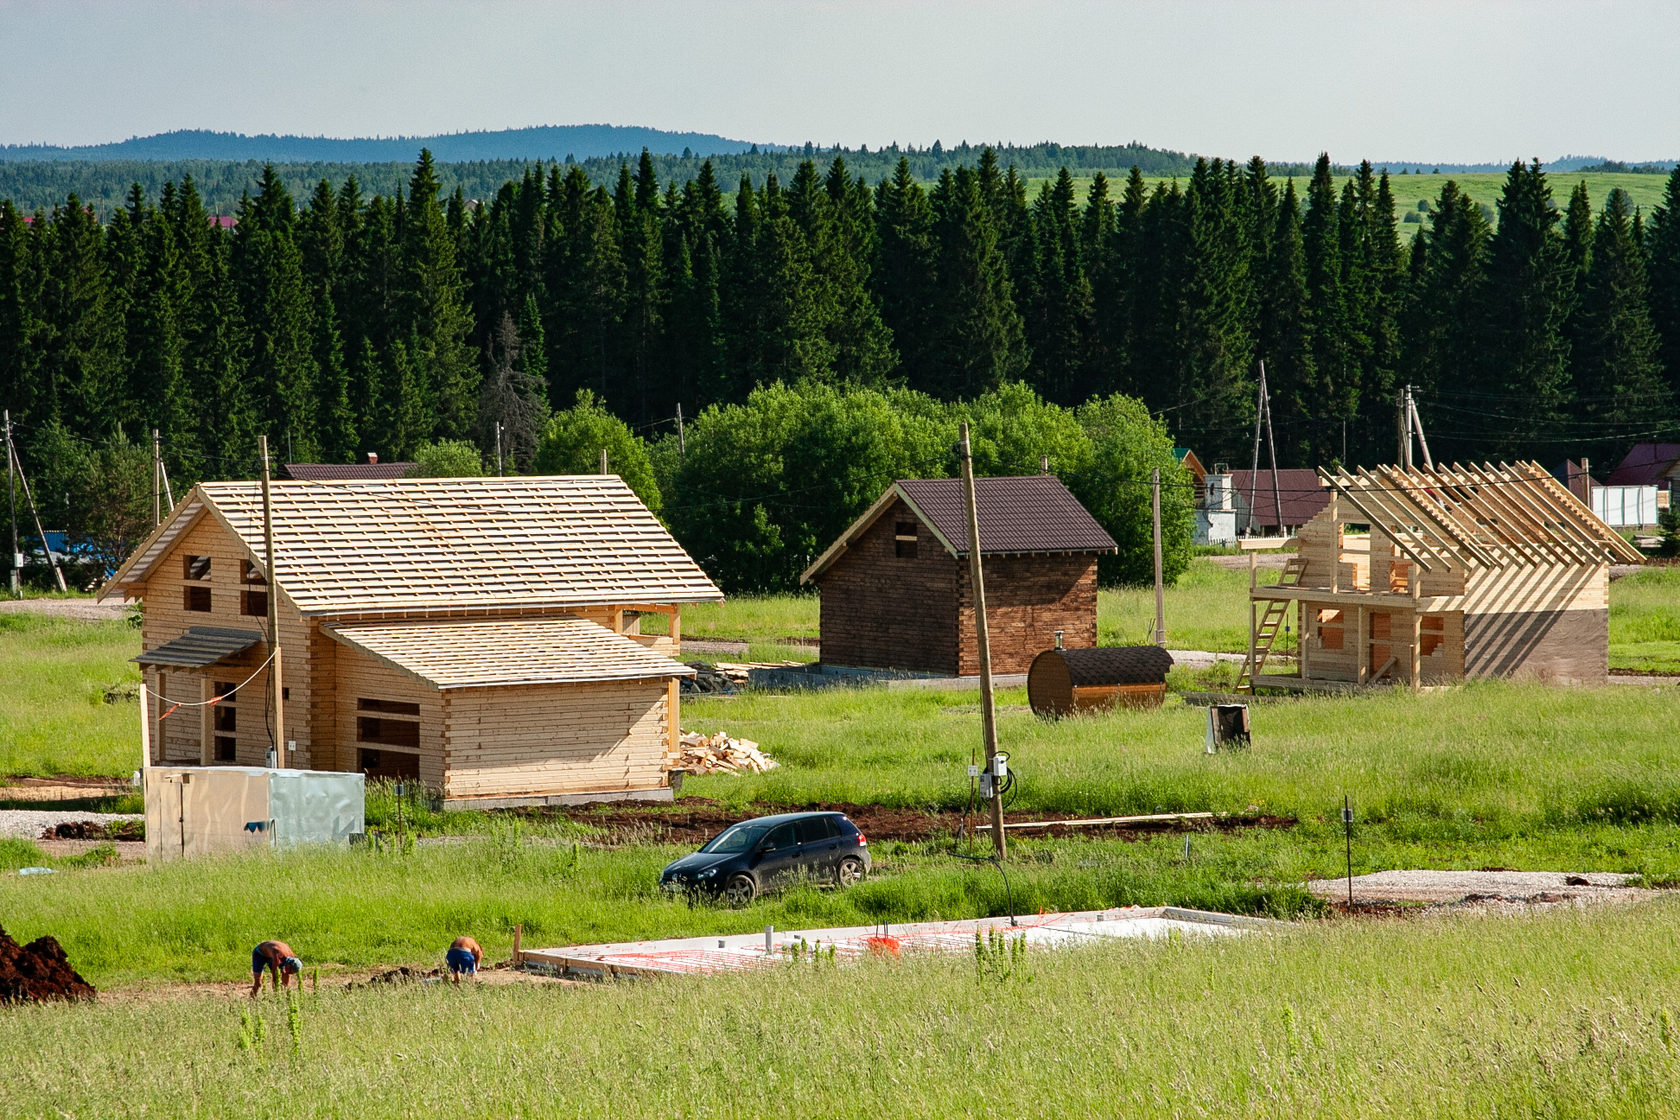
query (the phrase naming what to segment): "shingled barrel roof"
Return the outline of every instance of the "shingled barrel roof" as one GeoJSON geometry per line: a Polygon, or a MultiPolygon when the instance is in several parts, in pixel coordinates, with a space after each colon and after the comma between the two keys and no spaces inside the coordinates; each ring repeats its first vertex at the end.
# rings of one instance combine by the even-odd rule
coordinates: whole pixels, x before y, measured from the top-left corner
{"type": "MultiPolygon", "coordinates": [[[[1114,540],[1055,476],[1049,474],[976,478],[975,484],[981,555],[1117,551],[1114,540]]],[[[962,479],[913,479],[896,481],[801,576],[802,584],[820,575],[898,499],[903,501],[932,532],[951,556],[965,558],[969,549],[965,496],[962,479]]]]}
{"type": "Polygon", "coordinates": [[[1152,645],[1119,647],[1073,648],[1047,651],[1048,654],[1059,656],[1066,664],[1073,687],[1083,687],[1122,684],[1153,684],[1162,682],[1175,661],[1164,648],[1152,645]]]}
{"type": "MultiPolygon", "coordinates": [[[[444,609],[684,603],[722,600],[721,592],[622,480],[613,475],[272,483],[276,587],[303,615],[359,614],[444,609]]],[[[100,595],[136,596],[172,545],[202,517],[213,517],[243,544],[258,572],[265,571],[262,494],[256,482],[207,482],[196,485],[108,583],[100,595]]]]}

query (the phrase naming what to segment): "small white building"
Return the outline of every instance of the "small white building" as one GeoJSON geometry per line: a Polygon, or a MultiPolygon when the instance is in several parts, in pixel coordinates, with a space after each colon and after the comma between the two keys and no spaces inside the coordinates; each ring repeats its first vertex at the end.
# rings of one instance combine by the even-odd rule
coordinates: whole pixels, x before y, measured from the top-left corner
{"type": "Polygon", "coordinates": [[[1195,543],[1217,545],[1234,544],[1238,538],[1238,502],[1232,477],[1229,473],[1209,474],[1205,477],[1205,496],[1196,511],[1195,543]]]}
{"type": "Polygon", "coordinates": [[[1614,528],[1637,528],[1657,524],[1659,508],[1659,489],[1655,484],[1647,485],[1618,485],[1594,486],[1591,491],[1591,508],[1595,516],[1614,528]]]}

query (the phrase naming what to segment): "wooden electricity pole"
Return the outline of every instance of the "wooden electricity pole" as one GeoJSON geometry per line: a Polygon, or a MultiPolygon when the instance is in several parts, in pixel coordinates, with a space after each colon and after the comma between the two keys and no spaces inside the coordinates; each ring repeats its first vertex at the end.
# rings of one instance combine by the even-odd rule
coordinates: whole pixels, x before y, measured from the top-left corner
{"type": "Polygon", "coordinates": [[[686,459],[685,429],[682,406],[679,401],[676,406],[676,423],[679,442],[679,459],[686,459]]]}
{"type": "Polygon", "coordinates": [[[993,688],[975,484],[968,424],[963,422],[960,449],[968,526],[969,560],[975,614],[977,646],[980,665],[982,724],[986,771],[991,775],[990,817],[993,845],[998,860],[1005,858],[1006,852],[1000,775],[996,773],[997,742],[993,688]]]}
{"type": "Polygon", "coordinates": [[[1163,550],[1161,524],[1161,485],[1160,470],[1157,466],[1152,473],[1152,492],[1153,544],[1156,611],[1153,639],[1155,644],[1164,648],[1166,644],[1166,634],[1164,624],[1163,550]]]}
{"type": "Polygon", "coordinates": [[[271,703],[274,714],[275,757],[277,768],[286,768],[286,747],[283,700],[284,692],[282,681],[282,658],[278,627],[278,590],[275,578],[275,567],[268,444],[265,434],[258,437],[261,462],[261,484],[266,557],[268,636],[271,653],[269,672],[271,703]]]}
{"type": "Polygon", "coordinates": [[[498,478],[504,475],[504,471],[502,438],[503,424],[498,420],[495,424],[495,448],[498,478]]]}
{"type": "Polygon", "coordinates": [[[10,552],[11,562],[10,589],[14,596],[21,596],[21,578],[22,556],[19,550],[16,515],[16,478],[13,461],[11,427],[9,410],[4,410],[4,434],[6,446],[8,482],[8,500],[10,524],[10,552]]]}
{"type": "Polygon", "coordinates": [[[152,507],[154,528],[160,524],[162,512],[161,508],[162,486],[160,440],[160,431],[154,427],[152,435],[153,473],[153,484],[152,507]]]}
{"type": "Polygon", "coordinates": [[[600,452],[600,467],[599,472],[602,476],[609,474],[609,462],[607,448],[602,448],[600,452]]]}
{"type": "MultiPolygon", "coordinates": [[[[27,478],[13,442],[9,437],[7,442],[9,469],[15,469],[18,481],[21,483],[26,503],[29,507],[32,519],[45,556],[52,567],[59,592],[67,592],[67,585],[62,571],[45,535],[27,478]]],[[[8,412],[6,421],[9,434],[10,428],[8,412]]]]}

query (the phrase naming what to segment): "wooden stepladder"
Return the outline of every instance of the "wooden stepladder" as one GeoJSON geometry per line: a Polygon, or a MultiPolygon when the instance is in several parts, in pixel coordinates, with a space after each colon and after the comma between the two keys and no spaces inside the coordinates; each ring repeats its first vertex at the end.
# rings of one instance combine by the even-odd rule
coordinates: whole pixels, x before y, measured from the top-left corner
{"type": "MultiPolygon", "coordinates": [[[[1255,681],[1263,670],[1277,635],[1284,623],[1293,600],[1281,598],[1266,600],[1264,610],[1256,620],[1254,602],[1251,598],[1251,631],[1250,650],[1236,686],[1238,692],[1253,692],[1255,681]]],[[[1298,586],[1305,569],[1305,561],[1297,554],[1288,559],[1278,582],[1278,586],[1298,586]]]]}

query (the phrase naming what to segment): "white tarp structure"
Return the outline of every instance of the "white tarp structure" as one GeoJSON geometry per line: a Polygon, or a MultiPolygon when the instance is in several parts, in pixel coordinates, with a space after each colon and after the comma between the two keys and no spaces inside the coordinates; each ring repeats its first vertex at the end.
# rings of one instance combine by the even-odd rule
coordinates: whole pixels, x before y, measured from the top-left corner
{"type": "Polygon", "coordinates": [[[286,848],[313,843],[347,842],[351,835],[365,831],[365,775],[357,773],[242,767],[146,767],[143,774],[148,859],[160,861],[268,847],[286,848]]]}
{"type": "Polygon", "coordinates": [[[1656,524],[1658,519],[1658,493],[1655,485],[1618,485],[1614,486],[1594,486],[1591,491],[1592,512],[1612,528],[1637,527],[1656,524]]]}

